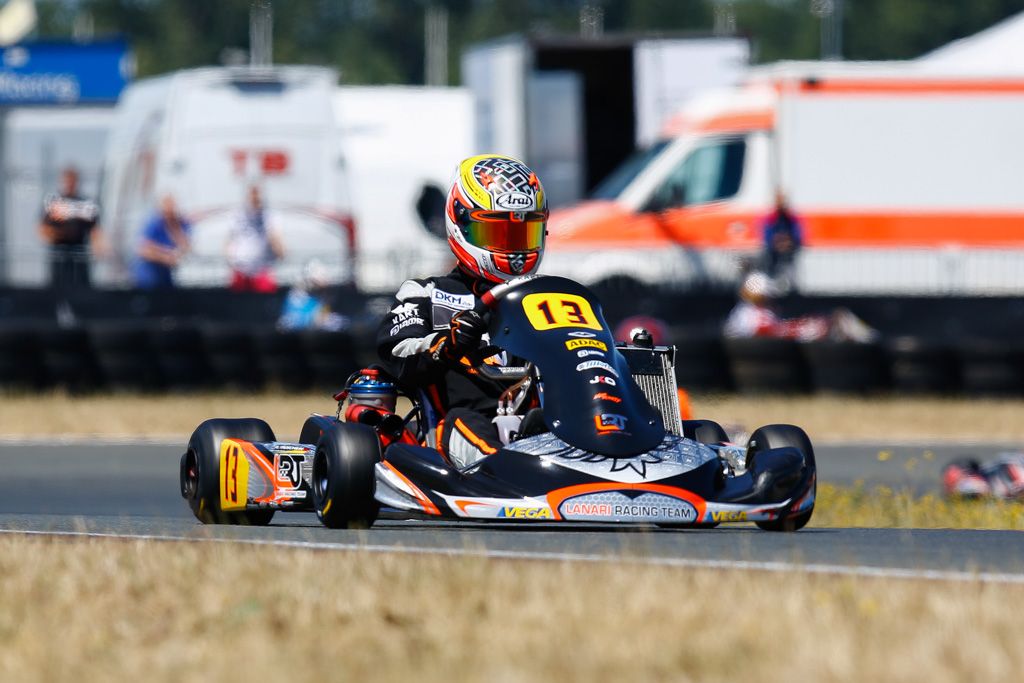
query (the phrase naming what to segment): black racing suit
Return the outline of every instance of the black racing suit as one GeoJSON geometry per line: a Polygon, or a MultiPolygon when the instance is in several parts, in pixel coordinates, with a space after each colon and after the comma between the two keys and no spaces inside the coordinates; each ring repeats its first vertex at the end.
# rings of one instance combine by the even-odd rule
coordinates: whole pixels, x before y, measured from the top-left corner
{"type": "Polygon", "coordinates": [[[439,342],[447,336],[452,316],[475,307],[478,297],[496,284],[470,275],[458,267],[446,276],[405,281],[396,295],[396,301],[377,329],[377,347],[379,356],[403,386],[423,390],[440,423],[430,442],[436,444],[454,465],[461,468],[469,465],[502,446],[491,419],[496,415],[498,400],[508,384],[486,378],[476,372],[467,358],[455,363],[440,356],[436,351],[439,342]]]}

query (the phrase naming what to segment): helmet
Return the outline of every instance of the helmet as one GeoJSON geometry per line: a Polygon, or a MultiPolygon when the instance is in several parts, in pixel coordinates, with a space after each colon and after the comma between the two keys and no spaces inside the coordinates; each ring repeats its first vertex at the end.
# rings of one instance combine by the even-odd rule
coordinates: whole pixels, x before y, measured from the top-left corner
{"type": "Polygon", "coordinates": [[[540,182],[532,171],[521,162],[509,157],[497,155],[484,155],[467,158],[459,164],[447,196],[445,216],[449,245],[463,268],[474,275],[497,283],[535,272],[542,258],[548,216],[547,199],[540,182]]]}

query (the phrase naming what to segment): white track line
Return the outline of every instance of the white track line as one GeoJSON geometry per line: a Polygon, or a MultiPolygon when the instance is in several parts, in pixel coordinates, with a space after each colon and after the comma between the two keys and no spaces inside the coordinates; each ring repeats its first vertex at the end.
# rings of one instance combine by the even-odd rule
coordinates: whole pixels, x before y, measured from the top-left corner
{"type": "Polygon", "coordinates": [[[260,539],[197,538],[184,536],[62,531],[47,531],[0,529],[0,534],[15,535],[118,540],[205,543],[223,543],[307,550],[405,554],[564,562],[637,564],[687,568],[817,574],[860,577],[1010,584],[1024,584],[1024,574],[935,570],[917,570],[879,567],[789,563],[654,557],[633,557],[591,554],[503,551],[499,550],[417,547],[260,539]]]}

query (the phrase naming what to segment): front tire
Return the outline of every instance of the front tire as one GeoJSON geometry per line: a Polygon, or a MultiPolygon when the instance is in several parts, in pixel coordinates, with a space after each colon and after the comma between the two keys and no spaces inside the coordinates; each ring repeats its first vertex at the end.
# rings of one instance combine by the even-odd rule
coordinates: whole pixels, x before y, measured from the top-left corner
{"type": "Polygon", "coordinates": [[[377,518],[380,506],[374,496],[375,484],[375,466],[382,460],[380,442],[375,430],[367,425],[356,423],[335,423],[323,431],[319,439],[314,457],[312,477],[314,504],[319,520],[329,528],[368,528],[377,518]]]}
{"type": "MultiPolygon", "coordinates": [[[[749,470],[757,454],[766,450],[790,447],[795,448],[803,454],[806,467],[810,472],[813,479],[811,495],[816,495],[816,463],[812,444],[804,430],[794,425],[777,424],[757,428],[748,441],[747,466],[749,470]]],[[[755,522],[759,528],[769,531],[795,531],[804,527],[810,520],[814,509],[813,505],[808,509],[794,516],[782,519],[755,522]]]]}
{"type": "Polygon", "coordinates": [[[261,510],[224,512],[220,505],[220,447],[224,438],[234,438],[254,442],[276,441],[274,433],[265,421],[253,418],[240,419],[211,419],[200,424],[190,438],[186,452],[182,457],[180,467],[181,492],[196,518],[205,524],[228,524],[262,526],[269,524],[274,515],[274,510],[261,510]]]}

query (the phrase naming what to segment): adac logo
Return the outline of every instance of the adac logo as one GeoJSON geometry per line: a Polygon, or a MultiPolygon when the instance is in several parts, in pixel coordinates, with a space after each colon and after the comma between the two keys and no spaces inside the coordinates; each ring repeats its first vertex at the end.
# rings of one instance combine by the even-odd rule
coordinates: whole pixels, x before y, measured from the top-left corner
{"type": "Polygon", "coordinates": [[[572,350],[584,347],[589,347],[601,350],[602,351],[607,351],[607,345],[603,342],[597,339],[581,338],[565,341],[567,349],[572,350]]]}
{"type": "Polygon", "coordinates": [[[744,511],[711,511],[711,518],[713,522],[732,522],[747,521],[747,513],[744,511]]]}
{"type": "Polygon", "coordinates": [[[613,396],[605,392],[599,392],[593,396],[593,400],[604,400],[609,401],[615,403],[619,403],[623,400],[619,397],[613,396]]]}
{"type": "Polygon", "coordinates": [[[506,192],[495,197],[495,208],[513,211],[521,211],[529,209],[533,206],[533,200],[529,195],[519,192],[506,192]]]}
{"type": "Polygon", "coordinates": [[[499,511],[498,518],[543,519],[552,519],[552,513],[549,508],[530,508],[508,507],[504,507],[499,511]]]}
{"type": "Polygon", "coordinates": [[[619,433],[628,434],[625,429],[627,418],[621,415],[604,413],[606,414],[595,415],[595,423],[599,434],[619,433]]]}

